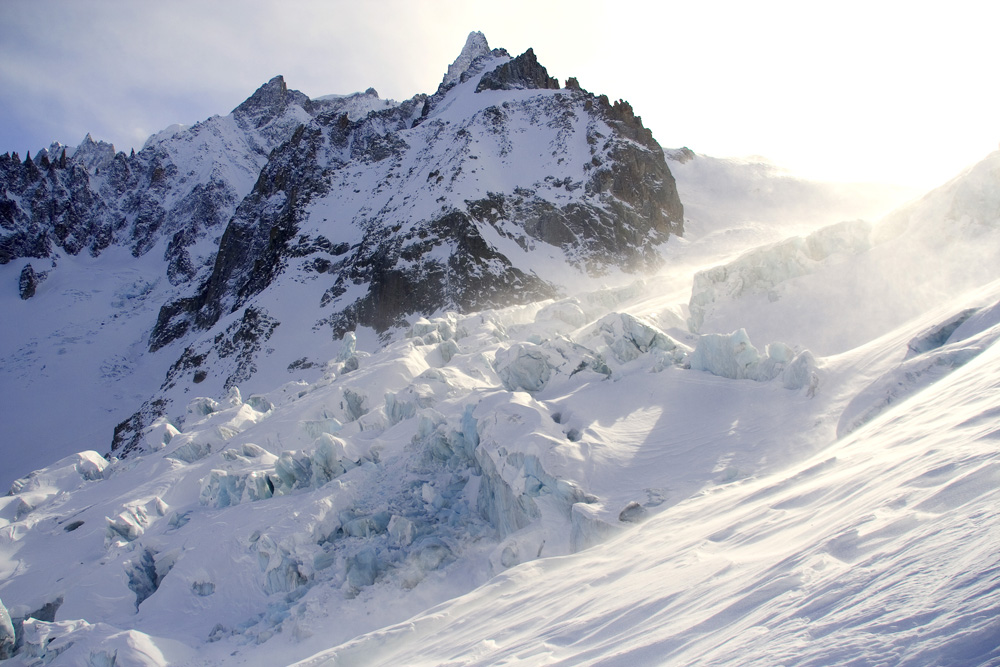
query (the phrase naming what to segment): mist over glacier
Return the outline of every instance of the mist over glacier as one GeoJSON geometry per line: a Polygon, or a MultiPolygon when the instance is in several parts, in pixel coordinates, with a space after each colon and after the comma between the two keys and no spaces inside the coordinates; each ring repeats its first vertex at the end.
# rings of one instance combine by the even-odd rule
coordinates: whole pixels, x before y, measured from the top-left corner
{"type": "Polygon", "coordinates": [[[373,91],[311,100],[275,77],[228,115],[158,133],[133,157],[91,141],[63,167],[58,145],[43,154],[50,166],[5,162],[6,174],[49,180],[51,201],[85,181],[95,194],[94,224],[72,226],[70,216],[42,218],[12,184],[4,193],[31,224],[4,235],[2,400],[6,415],[0,523],[0,658],[13,665],[130,664],[478,665],[499,664],[1000,664],[997,579],[1000,289],[991,260],[1000,254],[1000,152],[918,199],[897,188],[804,181],[761,161],[721,160],[685,149],[661,149],[628,105],[552,79],[531,52],[513,57],[473,32],[436,92],[396,104],[373,91]],[[53,235],[43,254],[30,235],[50,222],[53,235]]]}

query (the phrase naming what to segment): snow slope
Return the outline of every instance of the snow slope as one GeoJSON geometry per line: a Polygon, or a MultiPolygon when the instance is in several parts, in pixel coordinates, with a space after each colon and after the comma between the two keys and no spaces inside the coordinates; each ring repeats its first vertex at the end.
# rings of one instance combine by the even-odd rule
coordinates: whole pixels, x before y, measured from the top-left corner
{"type": "Polygon", "coordinates": [[[299,663],[303,665],[380,665],[597,664],[606,665],[695,664],[728,665],[799,664],[1000,665],[1000,583],[996,547],[1000,537],[1000,456],[995,445],[1000,428],[1000,347],[993,346],[895,410],[814,456],[777,474],[710,487],[681,504],[592,549],[566,557],[539,560],[508,571],[468,595],[299,663]]]}

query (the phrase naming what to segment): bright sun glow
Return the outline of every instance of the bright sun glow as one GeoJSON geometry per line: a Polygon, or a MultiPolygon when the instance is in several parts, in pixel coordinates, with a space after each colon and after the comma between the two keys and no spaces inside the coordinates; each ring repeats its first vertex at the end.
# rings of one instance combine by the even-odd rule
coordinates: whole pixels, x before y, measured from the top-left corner
{"type": "Polygon", "coordinates": [[[434,89],[470,30],[483,30],[492,45],[517,54],[532,46],[542,63],[561,81],[575,75],[587,90],[629,100],[662,145],[721,157],[760,155],[801,174],[823,179],[888,181],[925,188],[935,186],[997,148],[998,98],[992,76],[996,25],[1000,24],[1000,9],[989,3],[867,3],[717,2],[699,3],[511,2],[500,12],[495,5],[452,0],[430,3],[393,1],[376,3],[297,2],[294,10],[266,2],[172,3],[170,7],[116,2],[49,12],[46,3],[4,3],[0,8],[0,97],[5,115],[0,137],[0,150],[34,151],[56,140],[72,145],[89,132],[124,149],[141,147],[147,136],[173,123],[192,123],[226,111],[275,74],[284,74],[290,86],[313,96],[376,88],[383,97],[402,99],[434,89]]]}

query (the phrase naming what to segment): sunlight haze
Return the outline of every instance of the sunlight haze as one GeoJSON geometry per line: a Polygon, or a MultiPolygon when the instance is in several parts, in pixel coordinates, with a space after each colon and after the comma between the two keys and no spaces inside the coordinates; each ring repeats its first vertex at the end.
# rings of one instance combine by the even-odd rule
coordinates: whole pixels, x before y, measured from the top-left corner
{"type": "Polygon", "coordinates": [[[997,147],[998,94],[992,81],[993,47],[1000,11],[987,3],[809,3],[671,2],[658,4],[587,2],[504,3],[434,2],[230,2],[169,4],[24,2],[17,0],[0,4],[0,151],[36,151],[54,141],[73,146],[88,132],[121,150],[140,149],[148,136],[174,123],[192,124],[213,115],[225,115],[273,75],[283,74],[289,87],[314,96],[376,88],[382,97],[401,100],[434,90],[471,30],[482,30],[492,47],[504,47],[514,56],[531,47],[550,74],[562,81],[574,75],[588,91],[628,100],[660,143],[719,157],[760,155],[799,174],[821,179],[882,181],[927,188],[944,182],[997,147]]]}

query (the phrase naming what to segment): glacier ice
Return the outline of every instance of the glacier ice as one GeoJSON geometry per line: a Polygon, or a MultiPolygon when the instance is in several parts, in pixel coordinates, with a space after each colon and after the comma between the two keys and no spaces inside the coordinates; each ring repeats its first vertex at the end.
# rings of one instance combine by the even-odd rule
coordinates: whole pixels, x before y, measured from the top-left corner
{"type": "Polygon", "coordinates": [[[0,661],[12,657],[15,645],[15,633],[11,618],[6,608],[0,599],[0,661]]]}
{"type": "Polygon", "coordinates": [[[157,451],[169,444],[172,438],[180,433],[180,432],[169,420],[166,416],[161,416],[154,421],[151,425],[144,430],[143,435],[143,439],[147,451],[157,451]]]}
{"type": "Polygon", "coordinates": [[[317,487],[321,486],[360,464],[360,458],[353,458],[348,452],[347,445],[344,441],[329,434],[322,434],[316,441],[315,449],[311,457],[314,482],[317,487]]]}
{"type": "Polygon", "coordinates": [[[570,298],[554,302],[543,307],[536,313],[535,320],[537,322],[556,320],[567,324],[575,328],[583,327],[590,319],[581,306],[580,300],[574,296],[570,298]]]}
{"type": "Polygon", "coordinates": [[[461,349],[457,343],[452,339],[448,339],[441,342],[437,348],[441,356],[444,363],[447,364],[457,355],[461,353],[461,349]]]}
{"type": "Polygon", "coordinates": [[[70,455],[42,469],[34,471],[28,475],[13,482],[8,492],[10,496],[19,495],[33,508],[60,491],[67,491],[77,488],[81,483],[98,481],[111,474],[111,463],[94,450],[87,450],[70,455]]]}
{"type": "Polygon", "coordinates": [[[336,359],[337,362],[345,363],[355,356],[357,341],[355,332],[349,331],[342,336],[341,343],[341,348],[336,359]]]}
{"type": "Polygon", "coordinates": [[[104,478],[104,473],[110,463],[95,451],[90,450],[76,454],[79,460],[76,464],[75,468],[77,472],[84,480],[91,481],[96,481],[104,478]]]}
{"type": "Polygon", "coordinates": [[[788,346],[782,343],[770,343],[762,354],[753,346],[744,328],[730,334],[705,334],[700,337],[695,348],[687,358],[691,369],[705,371],[721,377],[733,379],[749,379],[761,382],[769,381],[781,376],[784,387],[795,390],[807,387],[813,394],[818,386],[819,378],[814,357],[808,350],[796,353],[788,346]]]}
{"type": "Polygon", "coordinates": [[[197,397],[189,402],[186,409],[186,414],[195,418],[196,420],[216,412],[220,409],[220,404],[212,398],[206,397],[197,397]]]}
{"type": "Polygon", "coordinates": [[[370,547],[366,547],[347,560],[346,575],[346,581],[351,588],[355,592],[359,589],[374,583],[379,573],[379,562],[374,549],[370,547]]]}
{"type": "Polygon", "coordinates": [[[526,391],[530,393],[537,393],[546,387],[555,374],[569,378],[584,371],[589,371],[605,377],[611,375],[611,371],[600,354],[563,336],[559,336],[539,343],[518,343],[497,351],[495,356],[494,367],[504,387],[509,391],[526,391]]]}
{"type": "Polygon", "coordinates": [[[903,401],[974,359],[1000,338],[1000,302],[988,307],[964,309],[941,322],[927,329],[909,341],[904,359],[894,368],[890,369],[854,397],[841,414],[837,429],[838,437],[843,437],[860,428],[894,405],[903,401]]]}
{"type": "Polygon", "coordinates": [[[260,413],[266,413],[273,409],[274,405],[264,396],[258,394],[254,394],[249,397],[246,402],[251,408],[260,413]]]}
{"type": "Polygon", "coordinates": [[[616,359],[624,363],[637,359],[641,355],[655,349],[668,354],[675,362],[679,362],[690,349],[680,343],[651,324],[633,315],[626,313],[612,313],[602,318],[595,326],[596,332],[600,334],[616,359]]]}
{"type": "Polygon", "coordinates": [[[136,630],[123,630],[105,623],[89,623],[83,620],[45,621],[30,618],[25,620],[23,628],[23,647],[18,657],[27,665],[78,665],[90,667],[114,667],[124,665],[151,667],[164,664],[180,664],[195,657],[195,652],[178,641],[149,635],[136,630]]]}
{"type": "Polygon", "coordinates": [[[477,499],[477,509],[480,515],[489,522],[500,538],[504,538],[524,528],[543,516],[543,508],[550,508],[568,518],[573,504],[580,502],[592,502],[596,500],[571,481],[555,477],[546,471],[538,455],[532,452],[536,443],[549,442],[542,436],[528,437],[514,449],[514,443],[507,440],[510,436],[521,431],[528,422],[531,408],[523,405],[508,404],[495,411],[489,420],[479,422],[478,430],[481,445],[475,449],[475,459],[481,474],[477,499]],[[530,451],[521,451],[522,446],[530,451]]]}
{"type": "Polygon", "coordinates": [[[341,405],[345,412],[348,421],[356,421],[369,412],[367,405],[367,397],[365,393],[359,389],[343,388],[343,401],[341,405]]]}
{"type": "Polygon", "coordinates": [[[362,463],[362,457],[349,448],[346,442],[328,433],[321,433],[315,441],[312,450],[287,450],[276,456],[251,443],[244,444],[240,453],[233,449],[222,452],[223,458],[238,463],[263,465],[264,468],[248,471],[229,471],[221,469],[212,469],[206,477],[202,479],[199,500],[201,504],[221,509],[244,502],[253,502],[291,493],[320,487],[362,463]]]}
{"type": "Polygon", "coordinates": [[[621,527],[609,523],[600,516],[600,505],[581,502],[572,505],[570,516],[570,547],[573,552],[577,552],[603,542],[620,531],[621,527]]]}
{"type": "Polygon", "coordinates": [[[973,315],[981,309],[975,308],[967,308],[944,321],[933,326],[922,332],[910,340],[907,346],[907,358],[918,355],[940,347],[946,344],[953,333],[973,315]]]}
{"type": "Polygon", "coordinates": [[[215,594],[216,587],[214,583],[210,581],[194,581],[191,586],[192,592],[199,597],[205,597],[215,594]]]}
{"type": "Polygon", "coordinates": [[[141,502],[129,504],[113,518],[106,516],[105,546],[120,545],[137,540],[157,518],[165,516],[169,508],[167,504],[160,498],[155,496],[145,502],[141,502]]]}
{"type": "Polygon", "coordinates": [[[281,489],[285,491],[309,487],[312,481],[312,458],[304,452],[286,451],[281,454],[275,464],[275,472],[281,489]]]}
{"type": "Polygon", "coordinates": [[[263,589],[265,593],[270,594],[282,592],[286,593],[292,591],[307,581],[306,577],[302,572],[303,564],[293,556],[294,550],[276,542],[271,536],[264,534],[252,539],[251,550],[258,555],[258,564],[263,575],[263,589]]]}
{"type": "Polygon", "coordinates": [[[398,392],[390,392],[385,394],[385,412],[390,426],[398,423],[403,420],[415,416],[417,410],[432,407],[436,402],[433,390],[427,384],[412,384],[398,392]]]}
{"type": "Polygon", "coordinates": [[[537,345],[519,343],[503,350],[498,351],[495,360],[497,373],[506,388],[510,391],[520,391],[537,392],[544,388],[552,375],[552,368],[544,351],[537,345]]]}
{"type": "Polygon", "coordinates": [[[778,243],[751,250],[731,262],[702,271],[695,275],[689,305],[691,331],[700,331],[708,311],[715,301],[737,299],[747,293],[767,293],[776,298],[772,290],[785,281],[811,273],[826,259],[836,254],[859,254],[871,248],[871,224],[861,220],[841,222],[818,230],[805,237],[794,237],[778,243]]]}
{"type": "Polygon", "coordinates": [[[193,463],[210,455],[212,450],[211,445],[207,443],[188,440],[182,443],[166,455],[168,458],[172,458],[187,463],[193,463]]]}
{"type": "Polygon", "coordinates": [[[387,531],[397,545],[404,547],[408,546],[413,542],[415,535],[415,524],[404,516],[397,515],[393,515],[390,520],[387,526],[387,531]]]}
{"type": "Polygon", "coordinates": [[[136,597],[135,604],[137,608],[157,591],[164,578],[168,574],[174,563],[172,559],[168,558],[161,561],[156,560],[156,552],[148,548],[144,548],[138,557],[126,563],[125,569],[128,580],[128,588],[134,592],[136,597]]]}
{"type": "Polygon", "coordinates": [[[416,339],[421,343],[426,344],[438,343],[442,341],[459,339],[467,335],[463,328],[459,324],[458,313],[450,312],[441,317],[431,318],[420,317],[416,320],[407,333],[407,338],[416,339]]]}
{"type": "Polygon", "coordinates": [[[247,477],[236,474],[231,474],[224,470],[214,469],[209,472],[208,477],[204,479],[199,497],[201,504],[208,505],[218,508],[223,508],[241,503],[247,484],[247,477]]]}

